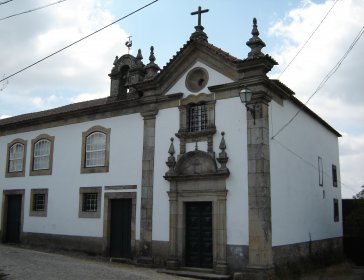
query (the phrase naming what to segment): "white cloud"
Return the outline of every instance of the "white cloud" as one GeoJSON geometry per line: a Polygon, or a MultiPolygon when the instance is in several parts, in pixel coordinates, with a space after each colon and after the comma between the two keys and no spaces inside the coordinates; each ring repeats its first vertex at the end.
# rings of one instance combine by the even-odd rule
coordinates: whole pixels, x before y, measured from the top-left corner
{"type": "MultiPolygon", "coordinates": [[[[362,51],[364,47],[364,38],[361,38],[338,70],[318,93],[309,101],[308,106],[335,128],[343,134],[340,144],[341,177],[343,182],[343,197],[351,197],[364,183],[364,103],[362,70],[364,66],[362,51]]],[[[364,2],[360,0],[338,1],[326,19],[305,47],[281,77],[280,80],[296,92],[296,96],[305,103],[323,79],[336,64],[347,50],[363,26],[364,10],[364,2]]],[[[270,36],[278,38],[277,42],[282,42],[271,55],[279,62],[278,72],[271,76],[276,78],[296,54],[335,2],[331,0],[320,4],[304,0],[302,6],[289,12],[284,19],[273,24],[269,31],[270,36]]]]}
{"type": "Polygon", "coordinates": [[[78,95],[73,97],[70,99],[71,103],[81,102],[84,101],[106,97],[107,95],[107,93],[105,92],[102,92],[98,93],[82,93],[78,95]]]}
{"type": "MultiPolygon", "coordinates": [[[[97,96],[101,92],[108,92],[110,80],[107,74],[111,69],[115,56],[125,54],[127,50],[123,43],[129,35],[115,24],[55,55],[19,74],[9,79],[7,87],[0,93],[0,113],[5,114],[18,114],[45,109],[62,105],[86,91],[90,97],[97,96]],[[56,100],[49,97],[60,95],[64,96],[56,100]]],[[[110,23],[115,19],[101,4],[106,4],[101,1],[95,0],[80,0],[78,1],[66,1],[51,7],[4,21],[0,26],[0,33],[4,35],[0,41],[0,58],[3,74],[9,75],[23,68],[110,23]]],[[[37,0],[35,1],[16,1],[11,5],[6,5],[0,11],[0,17],[35,7],[44,5],[44,1],[37,0]]]]}
{"type": "Polygon", "coordinates": [[[0,119],[3,119],[11,117],[11,115],[0,115],[0,119]]]}

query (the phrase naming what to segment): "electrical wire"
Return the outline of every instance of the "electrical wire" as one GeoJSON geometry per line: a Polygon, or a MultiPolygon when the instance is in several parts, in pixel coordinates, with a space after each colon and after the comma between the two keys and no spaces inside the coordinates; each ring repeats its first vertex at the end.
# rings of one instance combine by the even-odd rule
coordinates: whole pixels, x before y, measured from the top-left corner
{"type": "MultiPolygon", "coordinates": [[[[286,146],[276,139],[271,139],[273,140],[283,148],[295,156],[307,165],[313,168],[318,171],[319,171],[318,166],[317,166],[314,164],[313,164],[295,152],[291,149],[286,146]]],[[[343,183],[342,181],[338,179],[338,183],[339,182],[341,186],[343,186],[348,189],[356,193],[358,191],[348,185],[343,183]]],[[[323,170],[322,169],[323,174],[324,174],[331,179],[332,179],[332,174],[329,174],[323,170]]]]}
{"type": "Polygon", "coordinates": [[[58,4],[62,2],[66,1],[68,0],[61,0],[59,1],[36,8],[26,11],[18,13],[2,18],[0,18],[0,21],[13,17],[24,14],[36,11],[53,5],[58,4]]]}
{"type": "Polygon", "coordinates": [[[337,4],[338,0],[335,0],[334,4],[332,6],[321,21],[318,25],[305,42],[296,54],[286,66],[283,70],[279,75],[277,79],[281,79],[280,78],[300,53],[305,47],[309,41],[313,36],[324,21],[327,17],[336,4],[337,4]]]}
{"type": "Polygon", "coordinates": [[[293,117],[275,133],[272,137],[273,140],[278,134],[279,134],[288,126],[289,126],[302,110],[303,108],[312,98],[319,90],[323,88],[323,87],[330,78],[334,75],[348,55],[364,33],[364,27],[363,25],[360,31],[345,53],[337,63],[329,72],[323,79],[319,85],[314,92],[308,99],[299,109],[293,117]]]}
{"type": "Polygon", "coordinates": [[[1,5],[5,4],[12,1],[14,0],[8,0],[6,1],[0,2],[0,6],[1,5]]]}
{"type": "Polygon", "coordinates": [[[38,64],[43,61],[68,48],[78,43],[95,34],[105,29],[122,20],[136,13],[153,4],[159,1],[160,0],[155,0],[134,11],[126,15],[107,25],[103,27],[72,43],[45,57],[14,73],[0,80],[0,82],[4,81],[38,64]]]}

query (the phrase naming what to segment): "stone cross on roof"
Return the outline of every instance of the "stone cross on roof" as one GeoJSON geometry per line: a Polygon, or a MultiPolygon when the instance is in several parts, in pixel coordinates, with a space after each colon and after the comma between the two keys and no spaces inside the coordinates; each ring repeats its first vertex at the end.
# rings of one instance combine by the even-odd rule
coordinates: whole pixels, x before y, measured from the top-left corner
{"type": "Polygon", "coordinates": [[[204,13],[208,12],[209,10],[210,9],[201,10],[201,6],[199,6],[198,9],[198,11],[192,12],[191,15],[196,15],[197,13],[198,17],[198,26],[201,26],[201,14],[204,13]]]}

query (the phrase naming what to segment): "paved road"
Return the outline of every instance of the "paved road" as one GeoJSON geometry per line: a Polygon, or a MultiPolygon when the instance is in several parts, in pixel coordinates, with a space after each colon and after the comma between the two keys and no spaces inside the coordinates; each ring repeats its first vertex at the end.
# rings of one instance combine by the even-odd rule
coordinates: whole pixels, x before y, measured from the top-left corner
{"type": "Polygon", "coordinates": [[[42,252],[0,244],[0,279],[13,280],[13,279],[20,280],[24,279],[31,280],[36,280],[75,279],[80,280],[84,279],[91,280],[98,280],[105,279],[110,280],[114,279],[143,280],[150,280],[154,279],[163,280],[189,279],[159,273],[154,269],[138,267],[132,265],[111,263],[92,259],[74,257],[57,254],[42,252]]]}

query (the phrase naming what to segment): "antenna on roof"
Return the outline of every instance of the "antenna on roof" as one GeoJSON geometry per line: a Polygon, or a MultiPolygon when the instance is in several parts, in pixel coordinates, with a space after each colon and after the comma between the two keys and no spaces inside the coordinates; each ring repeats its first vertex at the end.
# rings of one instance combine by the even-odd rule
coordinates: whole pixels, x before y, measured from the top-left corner
{"type": "Polygon", "coordinates": [[[132,42],[131,37],[133,36],[129,36],[128,39],[127,43],[126,41],[125,44],[128,49],[128,54],[129,54],[131,46],[132,46],[132,42]]]}

